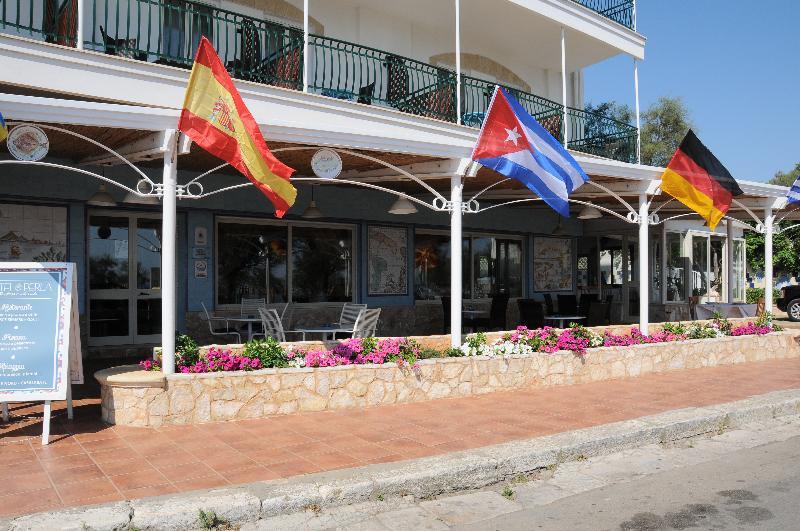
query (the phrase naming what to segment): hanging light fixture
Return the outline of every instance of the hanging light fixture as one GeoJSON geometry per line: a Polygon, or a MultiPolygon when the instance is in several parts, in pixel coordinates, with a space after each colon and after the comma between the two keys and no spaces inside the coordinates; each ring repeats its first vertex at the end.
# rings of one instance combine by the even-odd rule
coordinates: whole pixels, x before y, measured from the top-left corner
{"type": "Polygon", "coordinates": [[[105,184],[100,184],[98,191],[93,194],[87,201],[88,205],[100,207],[114,207],[118,205],[116,201],[111,194],[107,192],[105,184]]]}
{"type": "Polygon", "coordinates": [[[390,214],[401,215],[405,215],[412,214],[418,212],[418,211],[414,204],[405,197],[400,196],[391,206],[388,211],[390,214]]]}
{"type": "Polygon", "coordinates": [[[312,195],[310,204],[303,213],[300,217],[307,219],[315,219],[324,217],[323,212],[317,206],[314,197],[314,191],[316,187],[315,185],[312,185],[311,191],[312,195]]]}
{"type": "Polygon", "coordinates": [[[577,216],[577,218],[583,220],[596,219],[602,217],[602,212],[594,206],[590,205],[585,205],[580,211],[577,216]]]}
{"type": "MultiPolygon", "coordinates": [[[[123,203],[142,205],[160,205],[158,196],[154,195],[139,195],[133,192],[128,192],[124,198],[123,203]]],[[[149,186],[151,193],[154,186],[142,178],[136,185],[136,190],[142,192],[142,185],[149,186]]]]}

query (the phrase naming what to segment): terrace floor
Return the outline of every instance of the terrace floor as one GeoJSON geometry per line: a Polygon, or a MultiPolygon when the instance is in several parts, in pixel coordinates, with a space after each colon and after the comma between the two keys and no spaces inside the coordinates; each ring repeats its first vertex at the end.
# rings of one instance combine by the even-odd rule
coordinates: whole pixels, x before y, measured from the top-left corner
{"type": "Polygon", "coordinates": [[[652,374],[636,378],[536,390],[523,390],[470,397],[343,411],[297,414],[263,419],[154,429],[108,426],[99,421],[99,400],[90,396],[76,401],[75,421],[66,420],[65,403],[58,403],[52,428],[52,442],[47,448],[40,445],[41,405],[11,404],[12,418],[10,424],[0,424],[0,517],[64,507],[159,495],[422,457],[529,438],[640,417],[670,410],[729,402],[772,391],[800,387],[800,358],[652,374]]]}

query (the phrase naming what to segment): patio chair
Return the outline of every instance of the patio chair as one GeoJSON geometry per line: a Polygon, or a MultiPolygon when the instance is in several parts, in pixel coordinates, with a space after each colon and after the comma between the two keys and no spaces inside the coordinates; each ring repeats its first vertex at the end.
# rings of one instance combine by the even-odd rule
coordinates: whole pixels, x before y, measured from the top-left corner
{"type": "Polygon", "coordinates": [[[555,313],[553,302],[551,294],[547,293],[546,292],[543,296],[545,303],[546,314],[550,316],[554,315],[555,313]]]}
{"type": "Polygon", "coordinates": [[[210,315],[203,301],[201,304],[205,316],[200,318],[208,323],[209,331],[212,336],[235,336],[237,343],[241,343],[241,337],[238,331],[229,329],[229,324],[227,319],[223,317],[218,317],[210,315]],[[221,325],[215,325],[215,323],[221,323],[221,325]]]}
{"type": "Polygon", "coordinates": [[[258,315],[258,310],[261,308],[266,308],[266,300],[263,298],[242,298],[240,305],[240,314],[242,317],[246,317],[258,315]]]}
{"type": "Polygon", "coordinates": [[[557,294],[558,308],[558,313],[561,315],[575,315],[578,309],[577,298],[574,294],[557,294]]]}
{"type": "Polygon", "coordinates": [[[587,322],[587,326],[600,326],[610,324],[609,313],[610,315],[610,305],[607,303],[595,302],[591,302],[588,309],[587,322]]]}
{"type": "Polygon", "coordinates": [[[507,308],[510,297],[508,294],[495,294],[492,298],[489,315],[489,317],[485,317],[469,319],[464,320],[465,327],[469,327],[475,330],[482,328],[489,330],[506,330],[506,318],[507,308]]]}
{"type": "Polygon", "coordinates": [[[375,82],[373,82],[359,88],[357,102],[364,104],[371,105],[373,97],[374,99],[375,82]]]}
{"type": "Polygon", "coordinates": [[[375,309],[365,309],[361,310],[355,323],[353,329],[352,338],[360,338],[371,337],[375,335],[377,328],[381,310],[382,309],[379,308],[375,309]]]}
{"type": "Polygon", "coordinates": [[[268,336],[273,338],[280,342],[286,342],[286,337],[282,322],[277,310],[260,307],[257,310],[261,320],[265,336],[268,336]]]}
{"type": "Polygon", "coordinates": [[[544,325],[544,311],[541,303],[532,299],[518,299],[517,303],[518,305],[520,317],[520,324],[524,325],[530,329],[542,328],[544,325]]]}
{"type": "Polygon", "coordinates": [[[443,309],[443,316],[442,333],[446,334],[450,331],[451,309],[451,296],[441,296],[441,300],[443,309]]]}
{"type": "Polygon", "coordinates": [[[578,311],[578,315],[584,316],[588,316],[589,308],[592,302],[599,302],[599,295],[590,293],[585,293],[580,296],[578,311]]]}

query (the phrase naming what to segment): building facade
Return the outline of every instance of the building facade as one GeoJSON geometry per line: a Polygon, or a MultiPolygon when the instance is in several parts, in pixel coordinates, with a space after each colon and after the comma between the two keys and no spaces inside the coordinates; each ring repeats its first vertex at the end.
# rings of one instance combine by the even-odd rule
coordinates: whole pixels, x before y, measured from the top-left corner
{"type": "MultiPolygon", "coordinates": [[[[685,306],[692,295],[711,302],[743,302],[745,276],[742,220],[766,220],[785,194],[785,188],[741,182],[745,194],[715,233],[658,191],[659,169],[638,164],[638,127],[584,111],[583,69],[621,54],[632,57],[631,78],[620,82],[620,91],[638,92],[637,65],[644,57],[645,38],[637,32],[634,0],[387,1],[383,0],[254,0],[199,2],[179,0],[19,0],[4,4],[0,22],[0,112],[13,124],[36,124],[50,146],[38,163],[19,161],[3,149],[0,160],[0,261],[71,261],[78,264],[82,331],[91,350],[133,348],[167,342],[173,327],[210,341],[206,312],[237,313],[243,298],[263,298],[278,307],[291,303],[287,326],[334,320],[343,302],[359,302],[382,308],[379,335],[436,333],[450,327],[446,317],[505,292],[513,300],[561,293],[594,294],[612,303],[612,320],[623,322],[687,318],[685,306]],[[238,174],[174,133],[193,56],[202,35],[213,43],[277,157],[297,170],[298,201],[283,220],[275,220],[270,204],[238,174]],[[504,85],[554,136],[565,143],[593,180],[575,193],[573,216],[562,220],[523,187],[467,162],[495,86],[504,85]],[[319,177],[310,159],[325,146],[343,161],[336,178],[319,177]],[[174,286],[174,304],[164,304],[164,292],[174,286]],[[454,300],[446,309],[441,297],[454,300]]],[[[506,319],[509,328],[520,320],[512,302],[506,319]]]]}

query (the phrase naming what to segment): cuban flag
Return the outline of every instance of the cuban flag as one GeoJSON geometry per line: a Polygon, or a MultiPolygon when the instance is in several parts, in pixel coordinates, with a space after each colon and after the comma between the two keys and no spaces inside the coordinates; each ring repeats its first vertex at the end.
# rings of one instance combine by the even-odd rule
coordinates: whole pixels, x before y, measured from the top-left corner
{"type": "Polygon", "coordinates": [[[798,177],[793,184],[787,194],[788,202],[787,204],[800,203],[800,177],[798,177]]]}
{"type": "Polygon", "coordinates": [[[569,217],[568,195],[590,179],[567,150],[523,108],[517,100],[501,87],[496,87],[472,156],[473,160],[507,177],[515,179],[522,183],[562,216],[569,217]]]}

